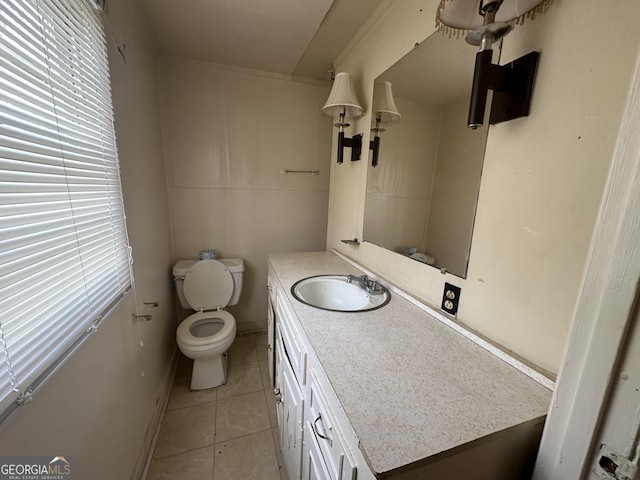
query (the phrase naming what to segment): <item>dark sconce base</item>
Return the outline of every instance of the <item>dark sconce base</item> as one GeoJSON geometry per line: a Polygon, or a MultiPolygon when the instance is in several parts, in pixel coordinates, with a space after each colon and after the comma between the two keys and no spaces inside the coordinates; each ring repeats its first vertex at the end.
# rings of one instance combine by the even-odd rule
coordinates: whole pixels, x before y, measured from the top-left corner
{"type": "Polygon", "coordinates": [[[346,147],[351,148],[351,161],[356,161],[360,160],[362,148],[362,134],[355,135],[351,138],[345,138],[343,130],[338,133],[338,141],[337,164],[343,164],[344,148],[346,147]]]}
{"type": "Polygon", "coordinates": [[[539,52],[532,52],[503,66],[491,64],[493,50],[488,50],[477,52],[468,120],[468,127],[475,128],[483,124],[487,94],[489,89],[493,90],[493,95],[489,123],[493,125],[525,116],[529,114],[532,93],[539,56],[539,52]]]}
{"type": "Polygon", "coordinates": [[[380,145],[380,136],[376,135],[373,140],[370,140],[369,148],[373,151],[372,157],[372,161],[371,165],[375,168],[378,164],[378,161],[380,145]]]}

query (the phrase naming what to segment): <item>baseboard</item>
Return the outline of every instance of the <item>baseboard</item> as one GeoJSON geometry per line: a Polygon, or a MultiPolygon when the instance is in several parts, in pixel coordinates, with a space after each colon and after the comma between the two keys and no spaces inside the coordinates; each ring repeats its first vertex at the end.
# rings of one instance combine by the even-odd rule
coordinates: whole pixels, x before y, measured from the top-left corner
{"type": "Polygon", "coordinates": [[[157,402],[154,414],[148,425],[139,457],[130,480],[145,480],[147,476],[155,448],[163,418],[167,408],[170,395],[180,356],[178,348],[176,347],[173,354],[170,368],[167,377],[163,391],[160,397],[160,401],[157,402]]]}

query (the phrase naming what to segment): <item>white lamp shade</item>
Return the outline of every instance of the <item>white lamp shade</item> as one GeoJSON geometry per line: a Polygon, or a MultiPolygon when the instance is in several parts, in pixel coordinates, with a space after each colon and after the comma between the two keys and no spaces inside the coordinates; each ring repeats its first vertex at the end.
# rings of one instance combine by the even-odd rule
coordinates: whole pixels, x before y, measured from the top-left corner
{"type": "MultiPolygon", "coordinates": [[[[478,13],[481,0],[441,0],[437,10],[437,21],[443,25],[454,29],[471,30],[483,25],[484,17],[478,13]]],[[[504,0],[497,12],[495,18],[496,23],[522,22],[525,16],[532,17],[537,13],[541,13],[547,9],[552,0],[504,0]]]]}
{"type": "Polygon", "coordinates": [[[381,124],[391,124],[398,123],[402,117],[395,104],[392,92],[392,84],[388,81],[374,83],[373,109],[374,115],[374,121],[379,118],[381,124]]]}
{"type": "Polygon", "coordinates": [[[357,118],[363,115],[364,110],[359,103],[352,84],[349,73],[342,72],[336,74],[334,80],[332,89],[326,103],[322,108],[322,113],[330,117],[337,117],[345,111],[345,118],[357,118]]]}

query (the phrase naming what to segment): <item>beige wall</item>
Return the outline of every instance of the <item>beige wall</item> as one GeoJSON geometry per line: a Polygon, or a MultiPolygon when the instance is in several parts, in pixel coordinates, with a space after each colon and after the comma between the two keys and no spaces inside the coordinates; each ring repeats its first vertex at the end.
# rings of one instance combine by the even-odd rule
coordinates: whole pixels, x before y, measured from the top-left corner
{"type": "Polygon", "coordinates": [[[220,257],[242,257],[245,262],[242,294],[238,305],[228,308],[236,319],[239,332],[266,329],[266,253],[324,249],[326,235],[330,146],[332,121],[319,113],[329,93],[328,86],[297,82],[285,77],[167,58],[161,65],[161,114],[165,160],[167,168],[176,258],[197,258],[201,249],[215,248],[220,257]],[[282,174],[282,169],[299,170],[319,169],[320,175],[282,174]]]}
{"type": "Polygon", "coordinates": [[[159,301],[160,308],[138,312],[153,314],[153,319],[138,326],[132,322],[135,298],[131,293],[102,323],[99,329],[35,396],[32,402],[21,408],[0,428],[0,452],[4,455],[61,455],[72,458],[73,478],[103,480],[139,478],[169,376],[174,346],[175,320],[172,285],[169,274],[172,261],[168,206],[160,142],[156,97],[154,53],[144,33],[146,29],[131,1],[110,0],[108,26],[109,46],[116,127],[129,235],[133,251],[138,301],[159,301]],[[117,44],[126,42],[126,64],[117,52],[117,44]],[[138,346],[141,338],[145,346],[138,346]]]}
{"type": "MultiPolygon", "coordinates": [[[[595,0],[566,0],[554,3],[547,13],[518,27],[505,39],[502,54],[503,63],[535,49],[541,52],[530,117],[490,127],[467,280],[452,277],[369,244],[351,248],[338,240],[354,236],[361,239],[367,166],[363,163],[332,165],[327,247],[342,251],[428,303],[439,306],[445,280],[463,287],[458,320],[544,369],[558,372],[594,223],[608,169],[632,65],[638,48],[640,5],[633,0],[616,1],[616,8],[595,0]]],[[[384,2],[377,18],[368,23],[337,61],[338,70],[351,72],[355,78],[359,96],[369,110],[374,79],[433,31],[436,0],[409,0],[401,2],[384,2]]],[[[369,138],[370,112],[350,128],[346,135],[363,132],[365,143],[369,138]]]]}

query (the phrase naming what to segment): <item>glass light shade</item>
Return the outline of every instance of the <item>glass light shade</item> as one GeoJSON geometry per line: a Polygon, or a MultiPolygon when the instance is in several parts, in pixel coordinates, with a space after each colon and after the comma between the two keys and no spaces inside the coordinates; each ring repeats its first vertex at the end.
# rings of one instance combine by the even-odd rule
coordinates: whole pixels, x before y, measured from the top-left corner
{"type": "MultiPolygon", "coordinates": [[[[441,0],[437,10],[436,16],[438,25],[442,29],[450,28],[464,30],[471,30],[483,25],[484,21],[484,17],[478,13],[481,0],[441,0]]],[[[553,0],[504,0],[495,15],[495,23],[522,23],[525,18],[532,18],[538,13],[544,12],[550,5],[553,0]]]]}
{"type": "Polygon", "coordinates": [[[392,86],[391,82],[385,81],[383,82],[376,82],[374,86],[373,108],[374,116],[373,114],[374,120],[380,119],[380,124],[394,124],[400,122],[401,116],[395,104],[392,92],[392,86]]]}
{"type": "Polygon", "coordinates": [[[337,117],[344,112],[346,118],[357,118],[363,115],[364,110],[359,103],[355,93],[349,73],[342,72],[336,74],[334,79],[333,86],[327,101],[321,110],[323,114],[333,118],[337,117]]]}

